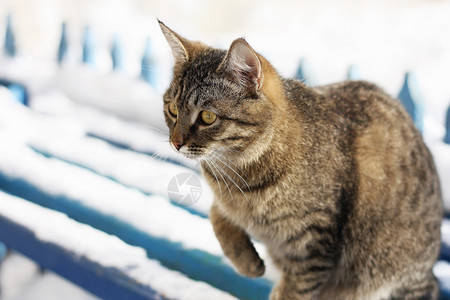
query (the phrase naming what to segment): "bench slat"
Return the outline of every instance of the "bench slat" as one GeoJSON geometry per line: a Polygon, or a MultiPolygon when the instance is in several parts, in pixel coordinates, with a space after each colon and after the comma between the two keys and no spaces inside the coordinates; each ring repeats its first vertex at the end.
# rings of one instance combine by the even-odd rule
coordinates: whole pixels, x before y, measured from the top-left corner
{"type": "MultiPolygon", "coordinates": [[[[166,238],[154,236],[130,223],[126,220],[120,219],[106,212],[99,211],[80,202],[80,200],[54,191],[49,186],[49,190],[45,190],[37,183],[47,182],[46,186],[52,182],[58,187],[58,177],[78,178],[80,187],[88,184],[78,176],[72,177],[74,172],[66,173],[57,173],[56,169],[52,170],[51,159],[40,157],[48,167],[46,173],[41,174],[40,178],[30,177],[26,179],[20,173],[25,166],[26,162],[32,162],[23,156],[24,162],[14,165],[14,170],[20,174],[6,174],[0,167],[0,187],[9,193],[31,201],[48,208],[65,213],[70,217],[80,222],[88,224],[100,230],[117,236],[130,245],[140,246],[146,250],[149,257],[159,260],[165,266],[181,271],[194,279],[206,282],[220,289],[228,292],[242,299],[266,299],[273,284],[266,279],[253,279],[244,277],[236,273],[221,257],[199,249],[187,248],[179,242],[166,238]]],[[[80,168],[59,162],[71,170],[81,170],[80,168]]],[[[130,210],[138,210],[143,213],[141,208],[129,206],[130,210]]],[[[185,212],[194,222],[197,217],[185,212]]],[[[136,196],[136,191],[127,193],[130,197],[136,196]]],[[[177,210],[184,211],[172,206],[174,214],[177,210]]],[[[39,154],[34,154],[33,158],[39,159],[39,154]]],[[[85,178],[89,172],[84,170],[85,178]]],[[[168,226],[171,224],[160,224],[160,226],[168,226]]],[[[124,201],[130,201],[125,195],[124,201]]],[[[105,206],[109,200],[105,199],[105,206]]]]}
{"type": "Polygon", "coordinates": [[[0,239],[10,247],[33,260],[46,269],[48,269],[62,276],[83,288],[102,298],[123,300],[124,299],[165,299],[154,290],[146,286],[140,285],[133,281],[124,274],[115,269],[106,269],[94,262],[78,256],[59,246],[51,243],[44,243],[35,237],[35,236],[30,230],[15,223],[0,215],[0,239]]]}
{"type": "Polygon", "coordinates": [[[66,215],[56,211],[48,209],[12,195],[0,191],[0,225],[1,231],[0,238],[5,240],[9,246],[30,257],[44,267],[53,270],[103,298],[110,299],[163,299],[208,300],[212,299],[229,300],[236,298],[203,282],[195,281],[176,271],[170,270],[164,267],[157,261],[148,258],[144,249],[130,245],[114,236],[73,220],[66,215]]]}

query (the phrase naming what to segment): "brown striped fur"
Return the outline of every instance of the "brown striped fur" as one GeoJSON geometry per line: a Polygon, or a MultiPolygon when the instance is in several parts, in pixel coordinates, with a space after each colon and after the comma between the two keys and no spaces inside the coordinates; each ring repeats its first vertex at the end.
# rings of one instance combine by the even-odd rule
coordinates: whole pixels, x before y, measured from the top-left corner
{"type": "Polygon", "coordinates": [[[164,96],[166,121],[169,128],[171,141],[175,140],[182,145],[179,151],[188,157],[200,159],[205,177],[216,194],[210,216],[216,235],[225,253],[242,274],[252,277],[261,276],[266,268],[253,246],[250,235],[264,243],[277,267],[282,271],[282,280],[275,285],[270,299],[438,299],[438,286],[431,270],[440,250],[440,227],[442,215],[442,203],[439,183],[433,160],[419,133],[401,105],[376,86],[366,82],[347,82],[312,88],[296,80],[282,78],[265,58],[259,55],[242,39],[235,40],[227,52],[184,39],[160,23],[175,56],[174,79],[164,96]],[[217,114],[217,120],[211,125],[204,124],[198,116],[203,109],[217,114]],[[178,109],[177,118],[168,113],[169,102],[175,103],[178,109]]]}

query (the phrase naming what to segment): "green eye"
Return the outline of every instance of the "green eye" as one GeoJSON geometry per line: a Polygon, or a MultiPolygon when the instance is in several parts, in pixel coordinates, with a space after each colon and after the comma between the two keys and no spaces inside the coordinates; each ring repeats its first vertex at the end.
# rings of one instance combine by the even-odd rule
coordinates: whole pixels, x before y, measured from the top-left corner
{"type": "Polygon", "coordinates": [[[217,117],[215,113],[208,111],[202,111],[201,114],[202,119],[205,124],[210,125],[214,123],[217,117]]]}
{"type": "Polygon", "coordinates": [[[176,105],[172,102],[170,102],[168,107],[169,111],[172,115],[176,117],[178,113],[178,111],[176,105]]]}

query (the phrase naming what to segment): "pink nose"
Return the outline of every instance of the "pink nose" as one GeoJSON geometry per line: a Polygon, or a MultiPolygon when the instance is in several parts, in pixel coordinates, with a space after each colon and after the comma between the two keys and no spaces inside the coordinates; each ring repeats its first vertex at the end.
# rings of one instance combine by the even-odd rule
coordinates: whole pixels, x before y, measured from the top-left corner
{"type": "Polygon", "coordinates": [[[172,143],[177,150],[179,151],[182,146],[184,145],[183,142],[172,140],[172,143]]]}

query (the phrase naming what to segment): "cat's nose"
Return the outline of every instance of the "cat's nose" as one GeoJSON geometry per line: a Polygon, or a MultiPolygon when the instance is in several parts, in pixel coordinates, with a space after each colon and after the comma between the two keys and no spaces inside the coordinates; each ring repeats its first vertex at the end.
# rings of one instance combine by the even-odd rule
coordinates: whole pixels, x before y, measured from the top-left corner
{"type": "Polygon", "coordinates": [[[180,149],[184,144],[184,143],[180,141],[172,140],[172,143],[177,150],[179,151],[180,149]]]}

